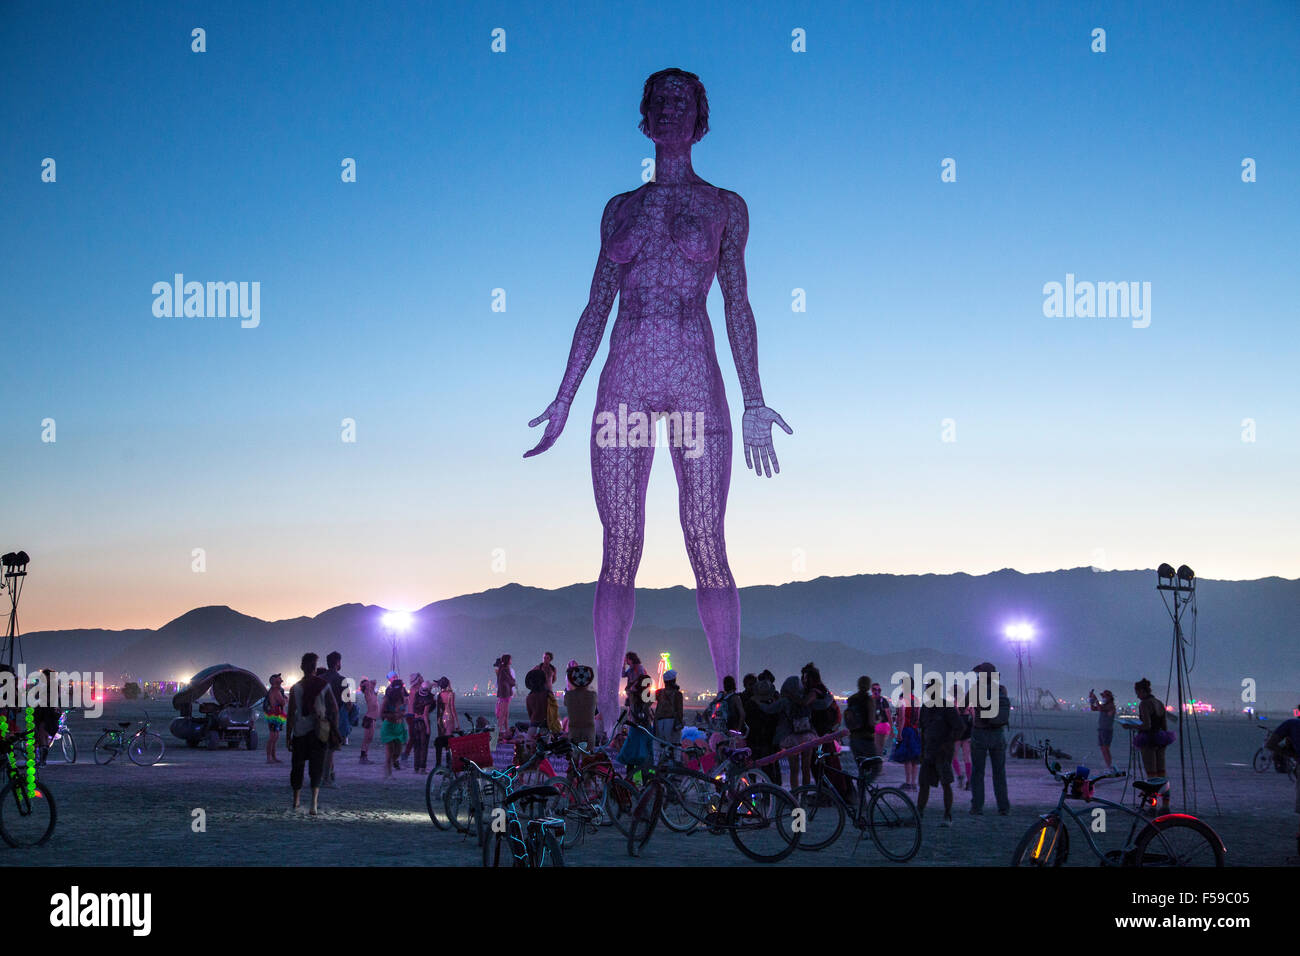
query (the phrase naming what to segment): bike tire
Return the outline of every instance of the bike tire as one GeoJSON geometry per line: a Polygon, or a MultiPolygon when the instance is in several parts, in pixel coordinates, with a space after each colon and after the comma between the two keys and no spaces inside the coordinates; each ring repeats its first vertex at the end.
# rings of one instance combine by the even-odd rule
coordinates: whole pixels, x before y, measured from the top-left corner
{"type": "Polygon", "coordinates": [[[75,764],[77,757],[77,750],[75,740],[69,731],[65,730],[61,736],[61,746],[65,762],[69,764],[75,764]]]}
{"type": "Polygon", "coordinates": [[[874,791],[866,809],[866,822],[869,835],[882,855],[894,862],[906,862],[913,858],[919,850],[922,840],[922,823],[920,813],[908,795],[900,789],[893,787],[881,787],[874,791]],[[886,835],[890,838],[887,844],[886,835]]]}
{"type": "Polygon", "coordinates": [[[787,857],[799,846],[802,834],[793,830],[794,811],[796,807],[793,797],[785,789],[769,783],[758,783],[746,788],[738,794],[728,810],[726,825],[734,844],[748,857],[758,862],[777,862],[787,857]]]}
{"type": "Polygon", "coordinates": [[[456,832],[467,835],[470,831],[473,810],[470,804],[469,786],[470,778],[469,773],[463,773],[456,776],[444,794],[444,805],[449,823],[456,832]]]}
{"type": "Polygon", "coordinates": [[[627,852],[630,857],[638,857],[653,834],[662,814],[666,786],[662,780],[652,779],[642,789],[628,819],[627,838],[627,852]]]}
{"type": "Polygon", "coordinates": [[[1273,761],[1271,753],[1265,748],[1261,747],[1256,752],[1253,758],[1253,769],[1258,773],[1266,773],[1273,765],[1273,761]]]}
{"type": "Polygon", "coordinates": [[[122,750],[113,743],[113,735],[106,730],[98,739],[93,749],[94,758],[96,765],[106,765],[114,760],[122,750]]]}
{"type": "Polygon", "coordinates": [[[37,778],[35,785],[36,796],[32,799],[26,796],[25,782],[20,783],[21,790],[15,788],[15,781],[11,779],[0,792],[0,837],[12,848],[21,849],[44,845],[53,834],[57,820],[57,809],[53,796],[45,785],[37,778]]]}
{"type": "Polygon", "coordinates": [[[145,733],[132,738],[128,745],[127,752],[129,760],[138,766],[152,766],[161,760],[165,752],[165,745],[161,736],[154,733],[145,733]]]}
{"type": "Polygon", "coordinates": [[[1036,821],[1022,837],[1012,855],[1011,866],[1052,867],[1063,866],[1068,858],[1069,848],[1069,833],[1063,820],[1055,814],[1049,814],[1036,821]]]}
{"type": "Polygon", "coordinates": [[[1223,846],[1216,833],[1208,824],[1194,817],[1183,814],[1172,814],[1153,819],[1137,836],[1130,859],[1132,865],[1140,867],[1168,866],[1177,867],[1210,866],[1223,868],[1225,857],[1223,846]]]}
{"type": "Polygon", "coordinates": [[[605,782],[602,793],[602,809],[604,816],[625,838],[628,834],[629,830],[630,815],[639,795],[637,788],[621,777],[611,776],[605,782]]]}
{"type": "Polygon", "coordinates": [[[548,831],[544,835],[544,861],[546,865],[553,867],[565,867],[565,862],[563,848],[552,833],[548,831]]]}
{"type": "Polygon", "coordinates": [[[584,837],[587,826],[592,824],[596,817],[596,811],[587,801],[579,786],[567,777],[556,775],[546,780],[543,785],[554,787],[558,792],[557,796],[549,799],[542,810],[542,815],[556,817],[565,821],[565,829],[562,844],[565,849],[570,849],[580,844],[584,837]]]}
{"type": "Polygon", "coordinates": [[[799,850],[818,851],[827,848],[836,842],[842,833],[846,822],[846,811],[840,800],[829,790],[813,783],[793,790],[792,796],[798,809],[804,811],[804,828],[799,845],[799,850]]]}
{"type": "Polygon", "coordinates": [[[661,811],[662,822],[672,832],[690,834],[697,829],[707,814],[709,798],[715,792],[711,783],[703,775],[680,773],[666,774],[664,799],[661,811]]]}
{"type": "Polygon", "coordinates": [[[445,831],[451,828],[451,823],[447,810],[445,798],[447,789],[450,787],[456,776],[449,768],[440,766],[433,769],[427,776],[425,789],[426,805],[431,820],[437,829],[445,831]]]}

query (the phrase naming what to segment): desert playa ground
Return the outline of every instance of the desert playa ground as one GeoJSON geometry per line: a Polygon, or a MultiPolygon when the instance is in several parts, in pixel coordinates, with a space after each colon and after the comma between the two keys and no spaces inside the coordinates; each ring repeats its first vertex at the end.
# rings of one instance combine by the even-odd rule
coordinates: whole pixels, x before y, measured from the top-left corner
{"type": "MultiPolygon", "coordinates": [[[[320,817],[289,809],[288,764],[267,765],[263,751],[189,749],[166,732],[174,713],[165,702],[110,704],[102,718],[72,722],[80,757],[70,766],[53,759],[40,774],[56,797],[59,816],[56,833],[45,847],[21,851],[0,847],[0,863],[12,865],[383,865],[470,866],[479,863],[475,845],[456,833],[438,831],[429,820],[424,804],[424,777],[408,769],[386,781],[381,763],[358,764],[359,732],[337,756],[337,787],[322,791],[320,817]],[[164,759],[155,767],[137,767],[123,757],[106,766],[95,766],[91,749],[102,728],[118,720],[139,720],[145,710],[168,745],[164,759]],[[204,810],[206,832],[193,832],[196,809],[204,810]]],[[[1219,813],[1198,760],[1199,789],[1196,813],[1212,824],[1227,845],[1229,866],[1296,864],[1295,785],[1272,771],[1258,775],[1249,764],[1265,735],[1245,718],[1202,718],[1201,726],[1219,813]]],[[[953,828],[940,829],[934,803],[926,816],[921,851],[907,866],[1003,865],[1035,815],[1055,805],[1058,789],[1038,760],[1009,760],[1010,816],[998,817],[989,785],[985,816],[968,815],[969,793],[957,792],[953,828]]],[[[672,834],[661,827],[636,865],[751,865],[726,836],[672,834]]],[[[1094,716],[1081,713],[1054,713],[1039,717],[1040,732],[1080,761],[1099,767],[1094,716]]],[[[889,865],[866,839],[854,851],[856,832],[848,830],[834,846],[822,852],[800,852],[778,865],[889,865]]],[[[567,854],[568,866],[632,865],[616,831],[597,832],[567,854]]],[[[1095,864],[1075,832],[1069,865],[1095,864]]],[[[1117,732],[1116,763],[1126,765],[1125,734],[1117,732]]],[[[1104,783],[1100,794],[1118,800],[1122,782],[1104,783]]],[[[902,767],[888,764],[884,782],[902,782],[902,767]]],[[[488,708],[482,699],[464,702],[469,713],[488,708]]],[[[1176,753],[1170,763],[1178,810],[1176,753]]]]}

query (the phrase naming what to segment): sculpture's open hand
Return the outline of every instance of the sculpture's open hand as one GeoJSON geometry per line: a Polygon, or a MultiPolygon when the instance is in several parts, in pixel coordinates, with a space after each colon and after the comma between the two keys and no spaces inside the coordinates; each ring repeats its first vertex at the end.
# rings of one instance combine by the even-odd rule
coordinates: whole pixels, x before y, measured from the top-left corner
{"type": "Polygon", "coordinates": [[[543,421],[547,421],[547,425],[543,436],[536,446],[523,454],[525,458],[534,456],[543,453],[553,445],[561,433],[566,422],[570,405],[556,398],[546,409],[543,413],[532,420],[528,423],[530,428],[535,427],[543,421]]]}
{"type": "Polygon", "coordinates": [[[778,413],[764,405],[753,408],[749,408],[744,412],[742,424],[742,436],[747,467],[754,469],[757,475],[771,477],[773,473],[779,473],[779,465],[772,441],[771,428],[773,423],[777,424],[788,434],[793,434],[792,430],[778,413]]]}

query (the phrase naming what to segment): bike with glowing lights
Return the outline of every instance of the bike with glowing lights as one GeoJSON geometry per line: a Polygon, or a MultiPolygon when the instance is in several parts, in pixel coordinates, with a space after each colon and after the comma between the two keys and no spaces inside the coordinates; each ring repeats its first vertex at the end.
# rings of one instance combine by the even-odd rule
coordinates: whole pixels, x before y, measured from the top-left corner
{"type": "Polygon", "coordinates": [[[1168,867],[1224,867],[1226,848],[1215,831],[1207,823],[1188,813],[1158,813],[1157,804],[1168,799],[1168,783],[1164,780],[1134,781],[1133,786],[1141,796],[1140,811],[1096,796],[1093,788],[1100,781],[1124,777],[1124,773],[1111,773],[1089,778],[1086,766],[1062,774],[1059,762],[1043,759],[1049,773],[1063,785],[1056,809],[1043,814],[1025,833],[1011,857],[1012,866],[1055,867],[1065,865],[1070,849],[1068,820],[1072,820],[1084,837],[1085,845],[1103,866],[1168,867]],[[1093,832],[1108,833],[1113,814],[1130,822],[1122,848],[1103,849],[1093,837],[1093,832]],[[1077,810],[1068,801],[1081,801],[1089,806],[1077,810]]]}
{"type": "Polygon", "coordinates": [[[24,708],[11,714],[20,724],[12,731],[9,724],[10,716],[0,716],[0,737],[3,741],[5,785],[0,791],[0,837],[12,848],[28,848],[44,845],[53,834],[57,819],[56,805],[49,788],[36,776],[37,758],[33,708],[24,708]]]}

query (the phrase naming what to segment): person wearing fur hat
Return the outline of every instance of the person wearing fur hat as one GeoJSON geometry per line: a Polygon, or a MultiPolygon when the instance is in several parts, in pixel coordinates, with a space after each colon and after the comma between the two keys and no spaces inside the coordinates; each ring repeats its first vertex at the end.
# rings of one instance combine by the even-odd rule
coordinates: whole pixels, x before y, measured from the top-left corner
{"type": "Polygon", "coordinates": [[[572,663],[567,670],[566,675],[570,688],[564,695],[564,705],[567,713],[569,738],[573,744],[585,744],[588,749],[595,749],[596,739],[597,696],[591,685],[594,679],[594,672],[591,667],[572,663]]]}

